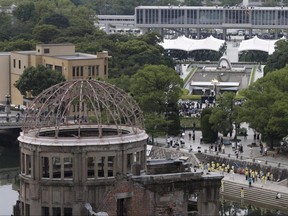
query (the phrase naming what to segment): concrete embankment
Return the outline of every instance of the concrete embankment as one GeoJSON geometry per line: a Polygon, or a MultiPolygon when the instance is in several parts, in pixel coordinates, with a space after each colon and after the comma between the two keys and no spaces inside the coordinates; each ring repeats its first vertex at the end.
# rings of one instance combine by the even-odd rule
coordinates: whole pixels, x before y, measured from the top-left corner
{"type": "Polygon", "coordinates": [[[288,213],[288,187],[281,185],[281,182],[273,182],[267,181],[266,184],[261,182],[259,179],[254,183],[252,183],[252,187],[249,187],[248,183],[245,179],[245,175],[233,174],[226,174],[222,180],[222,185],[220,194],[225,198],[232,199],[246,203],[261,206],[267,208],[271,208],[279,210],[283,212],[288,213]],[[278,192],[282,195],[280,199],[276,199],[276,195],[278,192]],[[244,191],[244,196],[245,197],[241,198],[241,187],[244,191]]]}
{"type": "Polygon", "coordinates": [[[287,184],[288,170],[286,166],[278,167],[277,164],[270,164],[260,163],[256,160],[254,161],[244,160],[233,158],[221,157],[221,155],[200,154],[196,154],[196,155],[200,161],[211,162],[228,165],[234,166],[234,170],[235,174],[224,173],[224,177],[222,180],[222,185],[220,194],[229,200],[234,199],[241,202],[260,206],[260,207],[276,209],[286,213],[288,213],[288,189],[287,184]],[[249,184],[245,177],[244,172],[246,168],[259,171],[258,174],[261,171],[265,174],[269,172],[273,173],[274,181],[269,181],[263,182],[259,179],[253,183],[251,188],[249,184]],[[276,199],[276,194],[281,192],[281,199],[276,199]],[[245,197],[241,198],[241,187],[244,191],[244,196],[245,197]]]}

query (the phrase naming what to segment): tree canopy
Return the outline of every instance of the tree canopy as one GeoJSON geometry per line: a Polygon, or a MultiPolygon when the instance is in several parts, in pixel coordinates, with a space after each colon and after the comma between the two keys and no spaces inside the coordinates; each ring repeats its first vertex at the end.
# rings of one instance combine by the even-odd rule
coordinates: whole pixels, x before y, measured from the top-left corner
{"type": "Polygon", "coordinates": [[[268,56],[266,65],[264,69],[265,69],[265,74],[266,74],[275,70],[283,68],[288,62],[287,56],[288,54],[288,41],[284,40],[280,40],[276,42],[275,50],[272,55],[268,56]]]}
{"type": "Polygon", "coordinates": [[[28,94],[26,93],[31,93],[33,97],[37,96],[39,94],[44,90],[58,83],[65,81],[65,79],[61,72],[55,70],[49,69],[42,65],[38,65],[35,69],[35,67],[30,67],[25,69],[23,73],[14,85],[19,90],[22,95],[26,96],[28,94]]]}
{"type": "Polygon", "coordinates": [[[212,112],[210,116],[209,121],[213,126],[211,127],[215,130],[213,131],[217,131],[222,132],[223,136],[227,136],[229,132],[233,132],[234,125],[236,129],[238,127],[236,126],[240,124],[239,112],[240,108],[237,104],[235,98],[235,93],[231,92],[224,92],[224,93],[218,96],[217,99],[217,106],[212,109],[212,112]]]}
{"type": "Polygon", "coordinates": [[[273,143],[275,139],[278,140],[287,135],[288,131],[287,129],[288,115],[288,85],[287,87],[288,79],[288,67],[286,66],[285,68],[269,73],[264,77],[258,80],[254,83],[247,89],[243,91],[243,95],[245,96],[246,100],[243,105],[243,109],[241,113],[242,121],[249,123],[250,127],[254,129],[262,134],[262,138],[270,141],[271,148],[273,148],[273,143]]]}
{"type": "Polygon", "coordinates": [[[176,71],[166,66],[162,65],[147,65],[142,69],[140,69],[137,73],[133,75],[130,82],[131,85],[130,89],[131,93],[139,104],[145,115],[145,120],[146,128],[147,132],[155,136],[169,132],[169,127],[173,126],[177,126],[179,127],[172,132],[179,134],[180,124],[179,119],[175,118],[175,113],[178,117],[178,108],[177,103],[179,99],[181,93],[182,81],[176,71]]]}

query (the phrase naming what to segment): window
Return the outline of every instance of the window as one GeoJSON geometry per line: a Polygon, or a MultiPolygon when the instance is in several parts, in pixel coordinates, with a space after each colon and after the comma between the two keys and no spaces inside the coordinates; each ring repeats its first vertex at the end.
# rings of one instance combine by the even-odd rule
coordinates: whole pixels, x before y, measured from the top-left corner
{"type": "Polygon", "coordinates": [[[61,208],[59,207],[53,207],[52,210],[52,216],[61,216],[61,208]]]}
{"type": "Polygon", "coordinates": [[[102,158],[98,160],[98,177],[104,177],[104,169],[105,157],[100,157],[102,158]]]}
{"type": "Polygon", "coordinates": [[[108,159],[108,177],[114,176],[113,170],[114,164],[114,156],[109,156],[108,159]]]}
{"type": "Polygon", "coordinates": [[[104,65],[104,75],[107,75],[107,65],[104,65]]]}
{"type": "Polygon", "coordinates": [[[27,175],[31,175],[31,156],[30,155],[26,155],[26,167],[25,174],[27,175]]]}
{"type": "Polygon", "coordinates": [[[64,216],[72,216],[72,208],[64,208],[64,216]]]}
{"type": "Polygon", "coordinates": [[[95,66],[92,66],[92,70],[91,73],[92,71],[92,76],[95,76],[95,66]]]}
{"type": "Polygon", "coordinates": [[[25,174],[25,154],[23,153],[21,153],[21,173],[25,174]]]}
{"type": "Polygon", "coordinates": [[[95,166],[94,162],[94,158],[92,157],[88,157],[87,160],[87,177],[90,178],[95,178],[95,170],[94,172],[95,167],[93,166],[95,166]]]}
{"type": "Polygon", "coordinates": [[[60,157],[52,157],[53,169],[53,178],[61,178],[61,168],[60,157]]]}
{"type": "Polygon", "coordinates": [[[21,68],[21,60],[18,60],[18,66],[20,70],[21,68]]]}
{"type": "Polygon", "coordinates": [[[25,204],[25,216],[30,216],[30,205],[29,204],[25,204]]]}
{"type": "Polygon", "coordinates": [[[49,216],[49,207],[42,207],[42,214],[40,215],[45,216],[49,216]]]}
{"type": "Polygon", "coordinates": [[[117,216],[126,216],[127,214],[127,199],[117,199],[117,216]]]}
{"type": "Polygon", "coordinates": [[[48,48],[44,48],[44,54],[46,54],[50,53],[50,50],[48,48]]]}
{"type": "Polygon", "coordinates": [[[47,157],[43,157],[41,158],[42,168],[42,177],[45,178],[49,178],[49,158],[47,157]]]}
{"type": "Polygon", "coordinates": [[[53,65],[49,64],[46,64],[46,68],[51,69],[53,68],[53,65]]]}
{"type": "Polygon", "coordinates": [[[13,68],[16,68],[16,59],[13,59],[13,68]]]}
{"type": "Polygon", "coordinates": [[[62,66],[59,66],[55,65],[55,69],[56,71],[60,71],[62,74],[62,66]]]}
{"type": "Polygon", "coordinates": [[[131,154],[127,154],[127,171],[130,172],[131,172],[131,167],[133,160],[132,161],[133,156],[132,152],[131,154]]]}
{"type": "Polygon", "coordinates": [[[76,67],[73,67],[72,70],[72,76],[75,77],[76,75],[76,67]]]}
{"type": "Polygon", "coordinates": [[[92,76],[91,70],[91,66],[88,66],[88,75],[89,77],[92,76]]]}
{"type": "Polygon", "coordinates": [[[72,158],[68,157],[66,158],[64,158],[64,178],[73,178],[73,167],[72,158]]]}
{"type": "Polygon", "coordinates": [[[79,77],[79,67],[76,67],[76,76],[79,77]]]}

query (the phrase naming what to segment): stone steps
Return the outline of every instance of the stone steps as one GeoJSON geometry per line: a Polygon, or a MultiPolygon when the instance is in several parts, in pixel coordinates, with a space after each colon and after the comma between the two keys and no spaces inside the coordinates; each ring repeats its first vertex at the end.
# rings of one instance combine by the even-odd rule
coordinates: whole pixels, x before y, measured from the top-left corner
{"type": "Polygon", "coordinates": [[[285,192],[280,191],[281,195],[281,199],[276,199],[276,195],[277,191],[265,188],[265,185],[262,187],[255,186],[249,187],[248,184],[243,184],[236,182],[234,182],[231,178],[231,181],[223,180],[224,184],[224,191],[220,190],[221,195],[225,195],[241,199],[240,193],[242,186],[244,189],[244,200],[246,201],[250,201],[264,205],[268,205],[276,208],[288,210],[288,193],[283,193],[285,192]]]}

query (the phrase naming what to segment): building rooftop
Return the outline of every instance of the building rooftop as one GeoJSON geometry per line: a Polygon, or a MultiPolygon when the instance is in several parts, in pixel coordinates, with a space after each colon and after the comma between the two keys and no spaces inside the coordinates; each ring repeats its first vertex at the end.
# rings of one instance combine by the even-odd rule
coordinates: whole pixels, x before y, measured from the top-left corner
{"type": "Polygon", "coordinates": [[[97,57],[97,55],[88,54],[84,53],[75,53],[75,55],[67,55],[53,56],[59,58],[59,59],[72,60],[90,59],[96,59],[97,57]]]}

